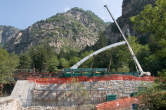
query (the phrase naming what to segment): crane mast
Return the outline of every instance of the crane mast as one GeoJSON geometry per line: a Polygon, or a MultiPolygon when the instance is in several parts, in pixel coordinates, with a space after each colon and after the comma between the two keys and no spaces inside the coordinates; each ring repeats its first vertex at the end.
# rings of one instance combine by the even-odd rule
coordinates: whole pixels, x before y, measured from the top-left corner
{"type": "Polygon", "coordinates": [[[113,20],[120,32],[127,45],[133,59],[137,66],[140,73],[141,73],[140,76],[145,75],[150,75],[150,72],[144,72],[138,60],[131,47],[129,43],[126,38],[126,37],[123,32],[116,20],[115,20],[108,7],[106,6],[108,5],[104,5],[104,6],[107,10],[113,20]]]}

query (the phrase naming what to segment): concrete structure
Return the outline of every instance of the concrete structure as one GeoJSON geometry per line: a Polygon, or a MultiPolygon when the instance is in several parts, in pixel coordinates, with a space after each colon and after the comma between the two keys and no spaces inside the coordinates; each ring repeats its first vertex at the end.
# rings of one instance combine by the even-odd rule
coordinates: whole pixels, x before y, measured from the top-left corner
{"type": "Polygon", "coordinates": [[[84,108],[86,105],[87,109],[89,105],[89,109],[100,103],[106,102],[106,95],[110,94],[114,94],[118,96],[116,98],[129,97],[131,93],[136,92],[138,91],[138,87],[150,86],[152,83],[152,81],[126,80],[110,80],[104,81],[90,82],[92,81],[86,82],[81,82],[66,84],[67,83],[61,84],[50,84],[46,85],[36,84],[35,82],[31,82],[27,80],[21,80],[23,81],[18,80],[16,84],[12,93],[10,97],[2,98],[0,98],[0,110],[52,110],[63,110],[67,109],[72,110],[76,109],[79,104],[79,107],[84,108]]]}
{"type": "Polygon", "coordinates": [[[32,82],[27,81],[29,80],[18,80],[16,83],[16,84],[11,94],[11,97],[14,99],[16,99],[20,101],[21,106],[25,107],[31,105],[31,101],[29,100],[27,102],[27,99],[30,99],[32,98],[31,91],[31,89],[32,91],[34,87],[34,83],[32,82]]]}
{"type": "Polygon", "coordinates": [[[27,106],[31,105],[31,101],[29,99],[28,101],[26,100],[31,98],[31,96],[32,96],[30,91],[33,89],[34,85],[34,83],[30,82],[27,80],[18,80],[16,83],[16,84],[10,96],[8,97],[1,97],[0,100],[0,110],[23,110],[23,107],[27,107],[27,106]]]}

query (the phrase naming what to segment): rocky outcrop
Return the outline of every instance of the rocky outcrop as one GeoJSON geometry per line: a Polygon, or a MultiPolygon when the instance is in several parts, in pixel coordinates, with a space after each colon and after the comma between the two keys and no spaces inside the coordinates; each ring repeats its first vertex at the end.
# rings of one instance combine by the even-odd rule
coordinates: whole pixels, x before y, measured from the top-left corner
{"type": "Polygon", "coordinates": [[[7,49],[9,52],[13,52],[19,53],[23,52],[29,48],[44,43],[46,43],[53,47],[58,51],[62,50],[60,49],[72,50],[72,49],[80,51],[80,50],[85,48],[87,46],[91,46],[95,44],[98,39],[98,34],[99,32],[104,30],[105,28],[105,23],[91,11],[85,11],[79,8],[74,8],[65,13],[58,14],[49,18],[48,19],[37,22],[31,26],[26,29],[19,32],[14,38],[9,41],[7,49]]]}
{"type": "Polygon", "coordinates": [[[0,25],[0,44],[3,45],[4,45],[17,35],[17,34],[19,31],[20,30],[14,27],[8,26],[4,26],[0,25]]]}
{"type": "Polygon", "coordinates": [[[123,0],[122,9],[122,16],[125,17],[123,16],[129,17],[134,16],[140,13],[140,11],[142,11],[143,10],[145,5],[150,4],[155,4],[153,3],[157,0],[123,0]]]}
{"type": "MultiPolygon", "coordinates": [[[[140,13],[144,8],[145,5],[150,4],[154,4],[155,0],[123,0],[122,9],[122,16],[117,19],[117,20],[119,24],[122,29],[122,30],[127,36],[130,35],[140,37],[142,36],[138,34],[134,31],[133,26],[130,20],[131,17],[136,15],[140,13]]],[[[105,31],[105,35],[110,41],[110,43],[114,43],[118,41],[122,40],[122,39],[121,35],[119,31],[114,23],[111,24],[107,27],[105,31]]]]}

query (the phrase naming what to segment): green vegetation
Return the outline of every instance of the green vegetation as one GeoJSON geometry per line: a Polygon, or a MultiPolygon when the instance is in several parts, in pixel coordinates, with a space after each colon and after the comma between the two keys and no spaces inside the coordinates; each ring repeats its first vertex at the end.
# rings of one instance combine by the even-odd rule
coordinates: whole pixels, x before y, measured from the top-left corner
{"type": "Polygon", "coordinates": [[[166,18],[165,20],[166,14],[166,1],[164,0],[157,0],[155,6],[149,5],[145,6],[145,8],[140,14],[136,16],[131,18],[131,19],[135,25],[136,30],[139,32],[146,34],[148,33],[148,36],[146,36],[148,39],[147,45],[148,43],[150,50],[150,52],[151,53],[146,59],[147,62],[146,62],[149,67],[147,67],[151,72],[156,74],[158,72],[162,71],[166,66],[166,32],[165,28],[166,24],[166,18]]]}
{"type": "Polygon", "coordinates": [[[159,76],[159,78],[156,82],[155,85],[147,90],[146,90],[140,94],[140,99],[141,103],[139,106],[139,110],[141,109],[142,110],[148,109],[153,110],[162,110],[166,109],[166,82],[166,69],[165,71],[166,63],[166,32],[165,28],[166,24],[166,18],[165,20],[166,14],[166,1],[164,0],[157,0],[155,4],[155,6],[149,5],[145,6],[144,10],[139,14],[138,15],[131,18],[131,19],[135,26],[135,28],[137,31],[142,33],[145,34],[148,40],[147,44],[149,47],[149,53],[151,54],[145,55],[148,53],[143,52],[139,53],[147,56],[143,59],[146,68],[147,68],[155,75],[159,76]]]}
{"type": "Polygon", "coordinates": [[[14,54],[10,54],[5,50],[1,48],[0,49],[0,96],[3,95],[2,93],[4,89],[4,85],[11,84],[15,82],[14,79],[13,74],[15,70],[19,63],[19,58],[14,54]]]}
{"type": "Polygon", "coordinates": [[[57,57],[58,56],[52,56],[48,61],[48,71],[51,72],[55,72],[57,69],[58,64],[59,66],[59,61],[57,57]]]}
{"type": "Polygon", "coordinates": [[[166,80],[166,72],[162,72],[160,77],[158,77],[160,78],[156,80],[152,87],[150,87],[144,90],[139,92],[138,96],[140,103],[138,106],[138,110],[147,110],[145,109],[154,110],[165,110],[166,108],[166,83],[165,84],[166,80]]]}
{"type": "Polygon", "coordinates": [[[103,20],[101,19],[91,11],[86,11],[85,13],[90,16],[92,22],[94,22],[94,21],[99,24],[105,24],[103,20]]]}
{"type": "Polygon", "coordinates": [[[14,54],[10,54],[5,50],[1,48],[0,49],[0,84],[7,84],[12,83],[14,82],[13,73],[18,65],[19,61],[18,57],[14,54]]]}
{"type": "MultiPolygon", "coordinates": [[[[90,52],[86,51],[81,53],[79,53],[76,51],[71,50],[69,51],[61,50],[61,51],[58,55],[56,52],[53,48],[48,45],[46,45],[42,44],[42,45],[37,46],[30,49],[26,52],[25,53],[20,55],[20,65],[17,67],[20,69],[34,69],[34,67],[36,71],[43,72],[55,72],[57,69],[68,68],[76,63],[82,58],[93,52],[91,50],[90,52]]],[[[91,60],[90,58],[84,65],[81,66],[86,67],[90,66],[91,60]]]]}
{"type": "Polygon", "coordinates": [[[57,59],[54,55],[53,47],[52,49],[50,46],[46,45],[42,44],[44,45],[40,45],[29,50],[25,53],[20,56],[20,62],[19,69],[29,69],[34,68],[38,70],[40,72],[47,72],[48,70],[52,71],[56,69],[56,66],[60,63],[57,60],[57,59]]]}
{"type": "MultiPolygon", "coordinates": [[[[122,46],[115,48],[111,49],[99,54],[100,55],[94,56],[93,65],[93,67],[100,68],[108,68],[109,71],[114,72],[133,72],[137,71],[135,67],[135,65],[130,53],[127,47],[128,46],[122,46]]],[[[134,36],[130,36],[129,35],[128,40],[132,47],[135,53],[144,69],[148,71],[146,68],[146,63],[147,55],[148,57],[150,53],[149,51],[149,47],[148,45],[144,45],[140,44],[134,36]]],[[[100,34],[100,39],[98,41],[95,46],[91,47],[90,49],[95,51],[107,45],[109,45],[109,42],[105,37],[103,33],[100,34]]]]}
{"type": "Polygon", "coordinates": [[[87,10],[89,11],[86,11],[81,8],[75,7],[76,8],[72,8],[72,11],[76,12],[77,11],[83,13],[85,14],[83,15],[89,16],[89,20],[90,18],[92,23],[93,22],[95,21],[97,23],[101,24],[105,24],[103,20],[101,19],[96,15],[94,14],[96,13],[92,13],[94,12],[87,10]]]}
{"type": "Polygon", "coordinates": [[[21,55],[20,56],[20,63],[19,68],[22,69],[27,69],[31,68],[31,64],[32,62],[31,57],[27,54],[29,53],[25,53],[21,55]]]}
{"type": "MultiPolygon", "coordinates": [[[[52,48],[47,45],[40,45],[29,50],[27,52],[20,56],[20,64],[19,68],[34,68],[41,72],[52,72],[58,69],[67,68],[71,67],[73,65],[83,58],[87,56],[97,50],[109,44],[109,42],[104,35],[104,33],[101,33],[98,41],[93,47],[87,48],[81,52],[75,51],[67,47],[64,47],[59,54],[52,48]]],[[[113,48],[115,49],[108,50],[98,55],[91,58],[83,64],[82,63],[81,67],[88,68],[88,67],[93,68],[108,68],[109,71],[114,72],[133,72],[137,71],[133,60],[128,50],[127,46],[123,47],[113,48]]],[[[138,58],[145,69],[145,71],[147,66],[146,64],[148,57],[150,54],[149,46],[147,45],[142,45],[138,43],[136,37],[132,36],[129,36],[128,39],[134,50],[138,58]]]]}

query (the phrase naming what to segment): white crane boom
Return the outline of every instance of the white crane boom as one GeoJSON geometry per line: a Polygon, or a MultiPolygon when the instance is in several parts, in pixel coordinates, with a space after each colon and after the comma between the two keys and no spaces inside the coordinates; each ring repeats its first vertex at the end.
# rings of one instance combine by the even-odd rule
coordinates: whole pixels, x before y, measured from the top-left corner
{"type": "Polygon", "coordinates": [[[142,74],[140,74],[141,76],[145,74],[146,75],[150,75],[150,72],[144,72],[138,60],[131,47],[124,34],[116,20],[114,18],[107,6],[108,5],[104,5],[105,9],[106,8],[114,22],[118,28],[122,36],[126,42],[127,45],[132,57],[138,68],[140,73],[142,74]]]}

